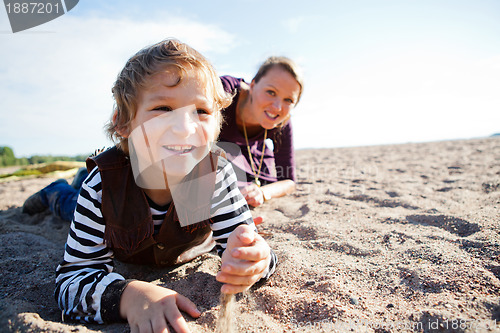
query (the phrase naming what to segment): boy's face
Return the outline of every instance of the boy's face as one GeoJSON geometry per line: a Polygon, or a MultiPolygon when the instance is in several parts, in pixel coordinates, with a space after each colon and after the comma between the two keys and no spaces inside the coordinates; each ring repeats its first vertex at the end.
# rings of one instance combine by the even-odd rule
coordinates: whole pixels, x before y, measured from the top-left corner
{"type": "MultiPolygon", "coordinates": [[[[200,74],[192,70],[184,74],[179,84],[172,86],[179,78],[178,73],[165,70],[150,76],[146,81],[146,85],[138,93],[136,117],[132,120],[129,144],[133,144],[133,153],[137,156],[140,172],[153,165],[160,169],[169,176],[182,177],[189,173],[208,153],[210,145],[215,139],[218,123],[214,102],[213,92],[206,88],[200,74]]],[[[163,179],[158,180],[162,183],[163,179]]]]}

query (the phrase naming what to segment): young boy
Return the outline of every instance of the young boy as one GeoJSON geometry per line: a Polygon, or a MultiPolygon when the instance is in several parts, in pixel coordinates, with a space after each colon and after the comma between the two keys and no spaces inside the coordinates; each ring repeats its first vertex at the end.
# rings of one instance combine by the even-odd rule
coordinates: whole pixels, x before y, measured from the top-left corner
{"type": "Polygon", "coordinates": [[[65,249],[64,259],[56,271],[56,298],[65,318],[93,323],[111,322],[127,319],[133,332],[167,332],[167,321],[178,332],[188,332],[187,325],[179,309],[196,318],[201,314],[191,301],[174,291],[146,282],[126,279],[113,271],[113,258],[132,263],[165,266],[182,263],[210,250],[214,244],[222,260],[221,270],[215,278],[223,284],[221,291],[225,293],[237,293],[246,290],[262,278],[268,278],[275,269],[276,257],[267,244],[257,233],[245,200],[236,186],[236,178],[230,163],[212,148],[220,130],[221,110],[231,102],[213,68],[203,56],[188,46],[175,40],[165,40],[140,51],[129,60],[119,75],[112,90],[116,104],[112,119],[106,128],[110,137],[118,141],[118,145],[86,161],[89,174],[82,187],[65,249]],[[201,194],[209,194],[208,201],[201,194]]]}

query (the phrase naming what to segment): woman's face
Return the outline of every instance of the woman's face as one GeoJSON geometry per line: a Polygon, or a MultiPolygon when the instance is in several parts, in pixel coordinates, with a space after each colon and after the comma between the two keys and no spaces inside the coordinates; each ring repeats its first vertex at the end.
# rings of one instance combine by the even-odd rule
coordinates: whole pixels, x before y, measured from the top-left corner
{"type": "Polygon", "coordinates": [[[301,88],[299,84],[290,73],[278,66],[273,66],[258,82],[252,81],[250,88],[251,106],[251,123],[258,125],[266,129],[273,129],[285,120],[297,102],[301,88]]]}

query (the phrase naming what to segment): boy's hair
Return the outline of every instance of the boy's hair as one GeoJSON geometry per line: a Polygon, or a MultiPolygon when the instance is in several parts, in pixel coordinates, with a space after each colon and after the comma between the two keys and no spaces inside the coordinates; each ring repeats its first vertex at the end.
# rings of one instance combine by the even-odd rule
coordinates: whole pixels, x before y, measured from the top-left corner
{"type": "MultiPolygon", "coordinates": [[[[260,67],[258,71],[252,80],[257,84],[268,72],[268,71],[274,67],[278,67],[284,70],[290,74],[296,80],[300,87],[299,93],[295,102],[295,106],[299,102],[303,89],[304,83],[302,74],[299,68],[294,61],[286,57],[282,56],[271,56],[265,60],[260,67]]],[[[288,122],[290,118],[290,114],[278,125],[278,129],[283,128],[288,122]]]]}
{"type": "Polygon", "coordinates": [[[144,88],[149,77],[165,67],[172,67],[178,72],[179,78],[172,86],[178,85],[182,80],[184,74],[189,71],[197,71],[201,80],[205,80],[206,92],[212,92],[214,99],[214,111],[218,121],[216,137],[218,136],[222,122],[221,109],[225,108],[231,104],[232,96],[225,92],[219,77],[207,59],[197,51],[189,46],[174,39],[167,39],[144,48],[129,59],[117,78],[112,89],[115,105],[112,119],[106,124],[105,129],[107,134],[111,140],[116,141],[119,148],[128,154],[128,140],[119,134],[130,130],[131,121],[135,118],[137,110],[137,101],[139,89],[144,88]]]}

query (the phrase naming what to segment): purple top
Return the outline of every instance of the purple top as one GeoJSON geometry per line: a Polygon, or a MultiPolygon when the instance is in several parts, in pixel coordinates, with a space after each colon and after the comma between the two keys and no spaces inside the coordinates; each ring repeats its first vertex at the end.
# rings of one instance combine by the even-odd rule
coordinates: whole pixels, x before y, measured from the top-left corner
{"type": "MultiPolygon", "coordinates": [[[[250,165],[248,151],[244,135],[238,129],[236,122],[236,106],[238,102],[240,94],[239,94],[241,83],[245,80],[223,75],[221,79],[224,89],[228,92],[234,94],[233,101],[231,105],[222,111],[224,120],[221,132],[219,138],[219,144],[226,152],[228,160],[232,163],[238,178],[238,186],[242,187],[251,183],[254,178],[254,174],[250,165]]],[[[295,169],[292,126],[290,121],[281,130],[277,129],[268,130],[267,138],[273,142],[271,148],[269,141],[265,146],[263,164],[260,172],[259,179],[263,185],[281,180],[290,179],[296,181],[295,169]]],[[[253,157],[255,169],[257,174],[260,163],[264,141],[264,129],[256,135],[248,138],[251,153],[253,157]]]]}

